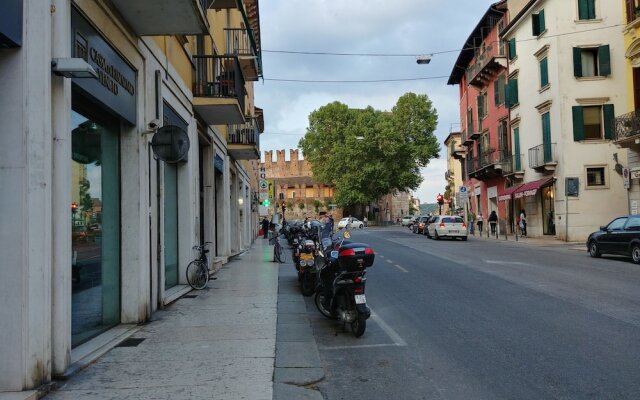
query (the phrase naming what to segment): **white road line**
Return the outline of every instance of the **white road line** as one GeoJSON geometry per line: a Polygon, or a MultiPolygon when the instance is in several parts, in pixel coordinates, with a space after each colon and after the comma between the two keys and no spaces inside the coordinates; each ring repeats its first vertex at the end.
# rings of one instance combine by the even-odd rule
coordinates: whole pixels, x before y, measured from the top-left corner
{"type": "Polygon", "coordinates": [[[342,350],[347,349],[366,348],[387,347],[397,347],[398,345],[394,343],[390,343],[392,344],[375,344],[363,345],[341,346],[319,346],[317,347],[321,350],[342,350]]]}
{"type": "Polygon", "coordinates": [[[510,265],[530,265],[532,264],[516,261],[504,261],[488,260],[484,260],[482,261],[488,264],[510,265]]]}
{"type": "Polygon", "coordinates": [[[393,263],[393,261],[389,259],[385,260],[389,263],[393,263]]]}
{"type": "Polygon", "coordinates": [[[385,258],[385,256],[380,254],[375,254],[382,258],[385,258]]]}
{"type": "Polygon", "coordinates": [[[408,273],[408,270],[404,269],[404,268],[397,264],[396,263],[395,267],[406,273],[408,273]]]}
{"type": "Polygon", "coordinates": [[[394,330],[372,310],[371,313],[371,317],[385,332],[392,340],[396,346],[407,346],[407,343],[402,339],[398,333],[394,330]]]}

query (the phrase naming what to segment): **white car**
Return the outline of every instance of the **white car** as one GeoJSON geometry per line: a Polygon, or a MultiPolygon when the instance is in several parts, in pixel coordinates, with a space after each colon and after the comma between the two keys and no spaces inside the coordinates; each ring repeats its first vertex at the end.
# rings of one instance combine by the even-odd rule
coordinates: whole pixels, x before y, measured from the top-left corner
{"type": "Polygon", "coordinates": [[[427,227],[429,237],[437,240],[443,237],[460,238],[464,241],[466,241],[468,237],[467,226],[463,219],[458,216],[437,216],[427,227]]]}
{"type": "Polygon", "coordinates": [[[417,217],[410,215],[412,216],[404,216],[401,221],[401,225],[404,226],[408,226],[412,224],[414,219],[417,217]]]}
{"type": "Polygon", "coordinates": [[[364,227],[364,222],[361,221],[356,218],[350,217],[345,217],[340,220],[338,224],[338,228],[346,228],[348,224],[350,229],[358,228],[361,229],[364,227]]]}

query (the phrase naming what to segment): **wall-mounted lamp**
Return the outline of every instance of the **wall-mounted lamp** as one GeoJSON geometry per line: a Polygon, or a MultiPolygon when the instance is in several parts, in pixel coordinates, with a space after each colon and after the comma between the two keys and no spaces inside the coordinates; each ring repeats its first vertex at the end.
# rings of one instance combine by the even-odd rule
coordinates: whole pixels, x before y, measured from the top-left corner
{"type": "Polygon", "coordinates": [[[238,204],[241,206],[243,206],[244,202],[244,199],[242,198],[238,198],[238,204]]]}
{"type": "Polygon", "coordinates": [[[68,78],[98,78],[98,75],[91,65],[81,58],[53,58],[51,64],[52,73],[68,78]]]}

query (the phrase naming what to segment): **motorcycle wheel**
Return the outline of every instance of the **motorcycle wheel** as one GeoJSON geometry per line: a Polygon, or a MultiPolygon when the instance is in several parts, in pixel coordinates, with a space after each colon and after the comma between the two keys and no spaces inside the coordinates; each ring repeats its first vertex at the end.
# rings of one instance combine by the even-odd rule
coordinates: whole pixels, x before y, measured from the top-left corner
{"type": "Polygon", "coordinates": [[[357,338],[361,337],[364,333],[366,329],[366,317],[362,313],[358,313],[358,315],[356,319],[351,323],[351,328],[354,335],[357,338]]]}
{"type": "Polygon", "coordinates": [[[326,309],[322,303],[325,297],[323,292],[321,291],[320,291],[316,293],[315,300],[315,304],[317,308],[320,312],[321,314],[330,319],[336,319],[336,316],[332,314],[330,310],[326,309]]]}
{"type": "Polygon", "coordinates": [[[312,275],[310,272],[306,272],[302,274],[301,285],[301,291],[303,295],[307,297],[312,295],[314,293],[315,289],[314,280],[312,275]]]}

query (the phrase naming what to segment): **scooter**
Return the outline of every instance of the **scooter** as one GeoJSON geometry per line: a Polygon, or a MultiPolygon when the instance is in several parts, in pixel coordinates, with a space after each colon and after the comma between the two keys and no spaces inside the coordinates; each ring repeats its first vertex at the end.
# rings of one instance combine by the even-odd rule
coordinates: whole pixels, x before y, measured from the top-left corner
{"type": "MultiPolygon", "coordinates": [[[[319,284],[316,291],[315,304],[321,314],[330,319],[338,319],[345,330],[348,323],[355,337],[359,337],[363,335],[366,329],[366,320],[372,315],[366,304],[365,288],[366,282],[366,268],[372,267],[375,254],[371,247],[362,243],[352,243],[346,244],[340,242],[339,250],[325,249],[327,255],[324,264],[319,270],[319,284]]],[[[351,237],[348,231],[343,234],[343,239],[351,237]]]]}

